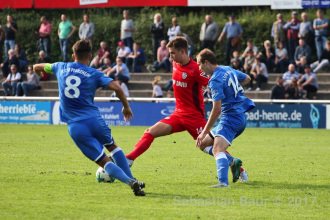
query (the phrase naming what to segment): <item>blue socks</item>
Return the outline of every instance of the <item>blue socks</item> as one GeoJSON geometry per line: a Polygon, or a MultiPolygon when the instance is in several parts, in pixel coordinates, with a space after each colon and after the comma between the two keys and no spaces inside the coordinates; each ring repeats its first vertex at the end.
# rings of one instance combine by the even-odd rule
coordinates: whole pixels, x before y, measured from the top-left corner
{"type": "Polygon", "coordinates": [[[128,177],[121,168],[116,165],[115,164],[111,162],[107,162],[104,167],[104,169],[109,175],[114,177],[122,182],[127,183],[125,184],[129,185],[129,180],[133,178],[128,177]]]}
{"type": "MultiPolygon", "coordinates": [[[[213,146],[209,146],[207,147],[202,151],[212,156],[214,156],[212,152],[213,148],[213,146]]],[[[233,157],[229,154],[226,152],[225,153],[228,160],[229,165],[232,161],[234,157],[233,157]]]]}
{"type": "Polygon", "coordinates": [[[234,158],[235,157],[233,157],[229,154],[226,152],[225,153],[228,160],[228,164],[230,164],[234,158]]]}
{"type": "Polygon", "coordinates": [[[229,165],[228,160],[225,153],[223,152],[221,152],[214,156],[214,157],[216,161],[217,167],[218,179],[220,183],[224,183],[229,185],[228,176],[229,165]]]}
{"type": "Polygon", "coordinates": [[[125,173],[126,175],[132,179],[134,179],[133,175],[132,174],[125,155],[121,149],[121,148],[118,147],[111,152],[110,153],[116,165],[120,167],[125,173]]]}

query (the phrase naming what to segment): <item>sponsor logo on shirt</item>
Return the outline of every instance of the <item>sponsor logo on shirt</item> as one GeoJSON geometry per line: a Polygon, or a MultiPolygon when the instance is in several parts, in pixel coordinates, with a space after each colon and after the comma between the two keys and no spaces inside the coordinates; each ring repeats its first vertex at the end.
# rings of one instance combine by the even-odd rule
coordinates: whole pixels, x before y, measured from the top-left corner
{"type": "Polygon", "coordinates": [[[185,82],[183,82],[176,80],[173,79],[173,85],[175,85],[179,87],[186,88],[187,88],[187,83],[185,82]]]}

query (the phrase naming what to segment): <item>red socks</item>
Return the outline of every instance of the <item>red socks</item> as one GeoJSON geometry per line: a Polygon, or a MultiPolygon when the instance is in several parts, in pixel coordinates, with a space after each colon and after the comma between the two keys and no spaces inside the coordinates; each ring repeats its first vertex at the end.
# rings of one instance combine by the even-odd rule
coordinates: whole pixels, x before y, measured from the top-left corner
{"type": "Polygon", "coordinates": [[[154,139],[154,136],[152,134],[148,133],[144,133],[144,134],[140,140],[137,143],[134,148],[132,152],[126,155],[126,159],[127,158],[131,160],[134,160],[146,151],[150,146],[154,139]]]}

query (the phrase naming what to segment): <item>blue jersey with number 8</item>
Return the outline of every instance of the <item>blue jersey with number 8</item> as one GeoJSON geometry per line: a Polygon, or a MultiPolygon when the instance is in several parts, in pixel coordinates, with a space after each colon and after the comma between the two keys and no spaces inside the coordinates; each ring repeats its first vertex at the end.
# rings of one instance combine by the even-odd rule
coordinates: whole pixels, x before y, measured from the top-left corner
{"type": "Polygon", "coordinates": [[[108,77],[102,72],[79,63],[75,62],[66,63],[58,62],[51,65],[51,70],[56,76],[58,80],[59,93],[60,101],[60,117],[63,122],[69,123],[86,119],[93,117],[101,116],[101,115],[98,109],[94,104],[94,98],[96,90],[100,87],[107,88],[112,79],[108,77]]]}
{"type": "Polygon", "coordinates": [[[249,111],[255,107],[255,104],[251,100],[244,96],[244,90],[242,86],[238,83],[242,81],[248,76],[240,71],[235,70],[230,67],[226,66],[219,66],[214,72],[208,84],[212,97],[213,101],[217,101],[222,100],[221,111],[222,113],[235,114],[243,113],[249,111]]]}

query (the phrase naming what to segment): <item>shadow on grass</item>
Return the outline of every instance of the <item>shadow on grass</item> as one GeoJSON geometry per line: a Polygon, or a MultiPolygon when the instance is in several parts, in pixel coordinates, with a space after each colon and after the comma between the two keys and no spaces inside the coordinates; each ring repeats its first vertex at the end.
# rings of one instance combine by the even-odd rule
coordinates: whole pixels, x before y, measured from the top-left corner
{"type": "Polygon", "coordinates": [[[281,182],[277,182],[255,181],[250,181],[246,183],[241,183],[245,185],[245,187],[260,188],[282,189],[318,189],[327,190],[329,189],[329,185],[321,185],[309,183],[295,183],[281,182]]]}

